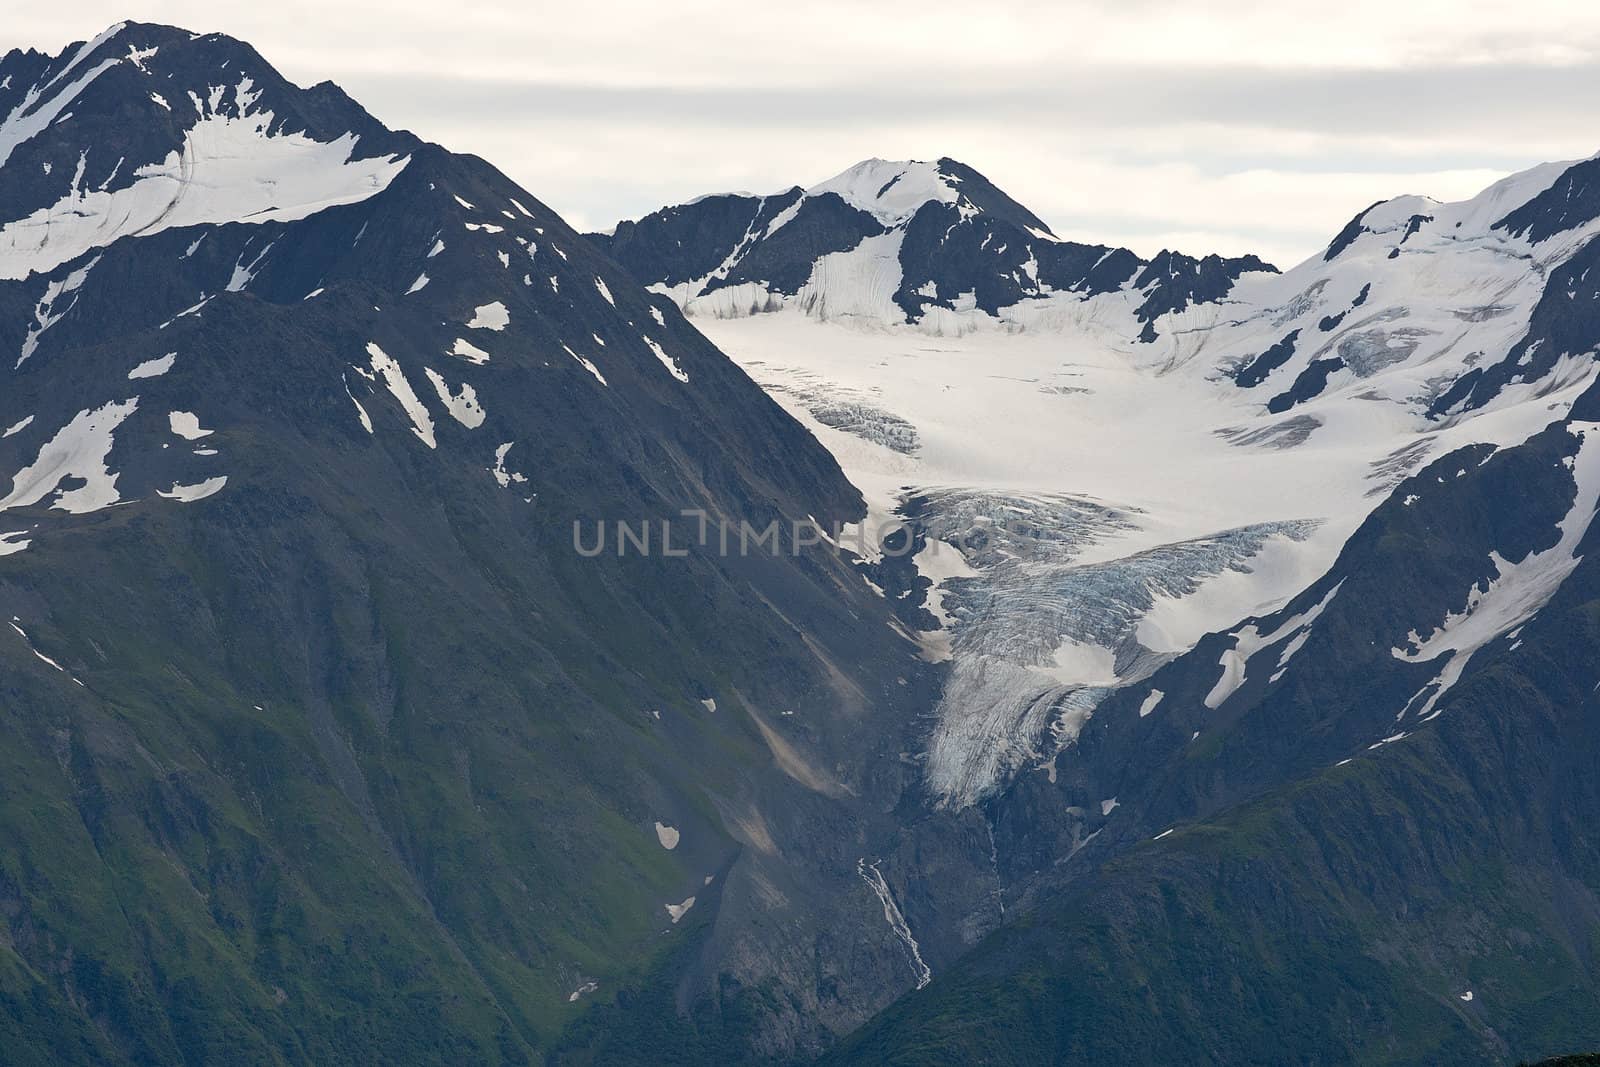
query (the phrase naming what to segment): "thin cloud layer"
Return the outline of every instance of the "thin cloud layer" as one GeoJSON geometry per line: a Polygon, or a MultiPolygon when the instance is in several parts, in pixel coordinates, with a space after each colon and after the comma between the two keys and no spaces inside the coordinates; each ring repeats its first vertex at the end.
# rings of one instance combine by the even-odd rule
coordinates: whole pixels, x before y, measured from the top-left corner
{"type": "Polygon", "coordinates": [[[1285,265],[1314,252],[1359,208],[1406,191],[1459,199],[1508,172],[1548,159],[1585,157],[1600,147],[1586,110],[1600,88],[1600,9],[1563,2],[1361,2],[1336,6],[1298,2],[994,4],[978,19],[968,3],[808,4],[802,9],[708,3],[604,3],[543,11],[515,3],[347,0],[334,8],[301,0],[227,11],[196,0],[87,0],[62,9],[37,5],[8,17],[5,45],[55,50],[128,16],[245,37],[294,80],[336,80],[386,122],[490,159],[581,228],[598,228],[704,192],[733,188],[767,191],[820,181],[863,157],[960,158],[986,173],[1067,236],[1153,250],[1255,252],[1285,265]]]}

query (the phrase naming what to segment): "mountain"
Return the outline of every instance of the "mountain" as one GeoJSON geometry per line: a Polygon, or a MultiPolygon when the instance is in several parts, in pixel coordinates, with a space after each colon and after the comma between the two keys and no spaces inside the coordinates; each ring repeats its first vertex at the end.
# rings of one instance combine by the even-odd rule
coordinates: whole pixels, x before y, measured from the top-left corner
{"type": "Polygon", "coordinates": [[[171,229],[236,221],[292,221],[336,205],[361,201],[388,186],[419,144],[413,136],[388,132],[329,82],[304,91],[285,82],[247,45],[217,36],[195,39],[181,31],[155,27],[133,31],[115,28],[55,59],[32,52],[10,52],[1,75],[0,194],[6,204],[4,275],[8,280],[50,274],[62,265],[127,235],[149,236],[171,229]]]}
{"type": "Polygon", "coordinates": [[[1243,274],[1275,270],[1255,257],[1196,259],[1166,250],[1148,262],[1126,250],[1062,241],[1039,219],[967,165],[945,157],[934,163],[867,160],[808,190],[796,187],[770,197],[733,194],[710,196],[618,224],[609,235],[590,234],[593,240],[654,290],[670,296],[691,315],[734,317],[795,307],[818,319],[883,324],[910,323],[932,333],[963,332],[974,313],[1006,321],[1030,322],[1050,306],[1053,294],[1116,297],[1148,341],[1155,338],[1154,320],[1162,314],[1223,298],[1243,274]]]}
{"type": "Polygon", "coordinates": [[[54,57],[14,50],[0,62],[0,474],[4,772],[0,777],[0,1037],[8,1062],[530,1062],[604,1037],[572,1031],[593,1006],[646,987],[736,1019],[739,1004],[769,1005],[720,1037],[732,1048],[815,1048],[865,1019],[916,978],[861,866],[914,774],[899,761],[932,673],[848,555],[795,531],[859,520],[864,504],[825,450],[681,317],[489,164],[384,128],[333,86],[294,87],[241,41],[128,22],[54,57]],[[717,538],[744,523],[777,539],[724,553],[717,538]]]}
{"type": "Polygon", "coordinates": [[[1037,1062],[1511,1062],[1600,1044],[1600,978],[1592,953],[1600,904],[1600,856],[1592,829],[1599,799],[1590,769],[1600,755],[1595,678],[1600,592],[1595,513],[1600,494],[1600,387],[1591,387],[1570,416],[1516,447],[1455,450],[1407,479],[1364,523],[1327,574],[1282,610],[1215,636],[1100,708],[1056,783],[1032,782],[996,815],[1044,849],[1037,813],[1089,808],[1090,835],[1057,833],[1071,863],[1028,918],[995,934],[929,988],[908,998],[848,1042],[828,1063],[1037,1062]]]}
{"type": "MultiPolygon", "coordinates": [[[[1600,229],[1596,214],[1568,210],[1557,222],[1525,223],[1592,163],[1542,165],[1456,205],[1405,197],[1368,208],[1320,254],[1285,272],[1243,273],[1224,294],[1140,320],[1133,290],[1055,291],[991,312],[971,307],[935,340],[927,325],[820,316],[805,302],[784,303],[771,313],[727,320],[695,296],[683,302],[699,326],[825,442],[866,497],[877,529],[906,521],[933,547],[915,558],[920,579],[937,590],[938,612],[916,624],[931,657],[951,662],[925,751],[927,785],[945,806],[976,804],[1027,767],[1049,767],[1108,693],[1138,683],[1207,634],[1288,600],[1324,572],[1373,507],[1405,477],[1451,449],[1471,444],[1515,445],[1542,428],[1592,379],[1595,324],[1583,311],[1590,241],[1600,229]]],[[[864,190],[885,173],[901,176],[883,196],[905,187],[915,218],[961,208],[929,195],[929,182],[959,165],[867,164],[826,185],[864,190]]],[[[1036,218],[997,192],[982,193],[964,224],[1044,231],[1036,218]]],[[[655,227],[741,201],[714,197],[643,219],[636,232],[655,227]]],[[[698,274],[687,240],[681,266],[634,268],[640,280],[698,274]]],[[[804,293],[828,288],[835,255],[808,263],[804,293]]],[[[620,226],[611,245],[626,262],[629,232],[620,226]]],[[[975,180],[938,187],[962,198],[975,180]]],[[[911,209],[894,200],[882,212],[911,209]]]]}
{"type": "Polygon", "coordinates": [[[1196,329],[1204,344],[1172,343],[1167,356],[1172,362],[1200,358],[1232,373],[1237,385],[1259,395],[1271,414],[1315,414],[1317,398],[1360,392],[1422,412],[1435,425],[1584,372],[1596,322],[1583,305],[1591,240],[1600,230],[1599,213],[1566,189],[1597,166],[1590,161],[1541,165],[1503,180],[1470,200],[1447,205],[1424,197],[1404,196],[1375,205],[1358,215],[1321,253],[1281,276],[1240,295],[1254,314],[1188,312],[1167,324],[1173,337],[1196,329]]]}
{"type": "Polygon", "coordinates": [[[1074,245],[964,164],[866,162],[811,190],[705,198],[587,238],[489,164],[385,127],[332,85],[294,87],[242,41],[128,22],[54,57],[14,50],[0,67],[0,731],[0,1048],[16,1063],[394,1062],[1506,1062],[1600,1045],[1593,728],[1600,403],[1588,263],[1600,226],[1589,161],[1534,168],[1458,205],[1405,196],[1373,206],[1296,267],[1074,245]]]}
{"type": "MultiPolygon", "coordinates": [[[[964,311],[959,327],[824,317],[796,301],[741,319],[680,299],[700,327],[817,435],[864,494],[877,529],[899,523],[913,552],[866,554],[888,592],[924,590],[927,615],[912,621],[928,658],[949,664],[921,750],[927,809],[981,819],[991,894],[952,915],[947,872],[919,855],[929,830],[912,823],[878,866],[934,977],[844,1044],[829,1062],[1501,1062],[1600,1044],[1589,936],[1598,882],[1583,826],[1596,809],[1581,771],[1595,743],[1586,722],[1595,657],[1586,558],[1595,501],[1588,454],[1600,337],[1586,278],[1600,223],[1585,194],[1592,161],[1537,166],[1456,205],[1407,196],[1367,208],[1319,254],[1284,272],[1242,274],[1223,296],[1138,320],[1124,292],[1054,292],[1018,309],[964,311]]],[[[821,256],[806,285],[830,281],[821,256]]]]}

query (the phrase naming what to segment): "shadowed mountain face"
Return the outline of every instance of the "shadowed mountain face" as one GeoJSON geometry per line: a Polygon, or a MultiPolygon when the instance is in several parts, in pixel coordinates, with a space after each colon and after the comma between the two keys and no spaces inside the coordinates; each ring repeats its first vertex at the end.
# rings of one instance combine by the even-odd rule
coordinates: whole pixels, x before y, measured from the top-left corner
{"type": "Polygon", "coordinates": [[[0,64],[0,353],[0,592],[4,774],[0,776],[0,1041],[10,1062],[535,1061],[589,1005],[649,976],[691,1004],[739,1002],[739,989],[790,989],[788,1007],[746,1027],[738,1046],[806,1047],[858,1023],[912,979],[878,899],[857,870],[909,780],[894,757],[926,696],[926,667],[846,556],[793,526],[857,520],[863,504],[827,453],[661,298],[646,294],[545,207],[486,164],[384,129],[330,85],[300,91],[238,41],[128,24],[57,58],[12,52],[0,64]],[[779,538],[723,552],[719,536],[743,523],[779,538]]]}

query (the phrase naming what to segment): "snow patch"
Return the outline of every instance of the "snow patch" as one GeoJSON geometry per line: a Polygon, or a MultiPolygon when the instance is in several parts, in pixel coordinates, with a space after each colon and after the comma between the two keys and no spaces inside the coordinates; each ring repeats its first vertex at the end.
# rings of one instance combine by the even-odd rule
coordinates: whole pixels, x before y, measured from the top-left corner
{"type": "Polygon", "coordinates": [[[170,431],[175,435],[191,441],[211,435],[215,431],[202,428],[198,416],[192,412],[184,411],[171,411],[168,417],[170,431]]]}
{"type": "Polygon", "coordinates": [[[1152,689],[1140,706],[1139,715],[1142,718],[1151,714],[1164,698],[1164,692],[1158,689],[1152,689]]]}
{"type": "Polygon", "coordinates": [[[52,507],[74,514],[90,513],[115,504],[120,499],[116,487],[118,476],[107,469],[107,461],[114,443],[113,432],[137,409],[138,397],[108,403],[99,408],[81,411],[42,447],[35,461],[14,476],[12,490],[0,503],[0,511],[37,504],[57,489],[62,481],[69,478],[81,479],[85,484],[76,488],[58,492],[52,507]]]}
{"type": "Polygon", "coordinates": [[[1316,604],[1304,612],[1292,616],[1269,634],[1262,635],[1255,624],[1246,625],[1236,634],[1233,646],[1225,650],[1219,660],[1223,673],[1203,702],[1208,709],[1216,709],[1244,684],[1248,662],[1257,652],[1293,635],[1297,640],[1290,642],[1280,654],[1277,668],[1281,671],[1302,645],[1312,625],[1331,602],[1343,584],[1342,579],[1316,604]]]}
{"type": "Polygon", "coordinates": [[[62,70],[42,88],[31,87],[22,100],[0,123],[0,166],[4,165],[16,148],[49,127],[82,92],[86,87],[103,73],[121,61],[116,58],[105,59],[54,94],[49,92],[111,36],[120,31],[123,24],[118,24],[99,37],[84,44],[62,70]]]}
{"type": "MultiPolygon", "coordinates": [[[[76,304],[80,290],[92,269],[99,261],[97,257],[58,281],[47,282],[45,292],[36,305],[34,314],[35,322],[31,325],[15,366],[19,368],[35,351],[44,333],[62,319],[76,304]],[[64,307],[57,307],[63,298],[71,297],[64,307]]],[[[4,248],[0,245],[0,277],[3,277],[4,248]]]]}
{"type": "Polygon", "coordinates": [[[1600,423],[1573,423],[1571,431],[1582,439],[1573,470],[1576,488],[1573,505],[1559,525],[1560,539],[1552,548],[1531,554],[1514,564],[1493,551],[1489,557],[1497,573],[1484,587],[1475,585],[1467,591],[1463,610],[1450,613],[1425,639],[1412,630],[1407,647],[1390,649],[1394,658],[1408,662],[1431,661],[1448,654],[1437,676],[1413,696],[1401,713],[1401,718],[1425,697],[1416,713],[1422,722],[1435,717],[1438,702],[1460,678],[1474,653],[1500,636],[1523,625],[1547,604],[1582,559],[1575,551],[1591,525],[1600,501],[1600,423]]]}
{"type": "Polygon", "coordinates": [[[463,383],[459,393],[452,393],[448,384],[442,375],[430,368],[424,368],[425,374],[433,385],[441,401],[455,420],[462,425],[473,430],[484,423],[486,415],[478,400],[474,388],[469,384],[463,383]]]}
{"type": "Polygon", "coordinates": [[[457,338],[446,354],[464,359],[476,365],[486,364],[491,360],[488,353],[474,345],[464,339],[457,338]]]}
{"type": "Polygon", "coordinates": [[[502,302],[496,301],[476,307],[473,318],[467,323],[467,328],[478,329],[487,329],[497,331],[502,331],[510,324],[510,318],[508,310],[502,302]]]}
{"type": "Polygon", "coordinates": [[[128,372],[127,379],[135,380],[158,377],[164,375],[170,371],[175,363],[176,353],[169,354],[143,362],[128,372]]]}
{"type": "Polygon", "coordinates": [[[689,376],[680,366],[675,359],[665,352],[659,344],[649,337],[642,335],[646,344],[672,376],[679,381],[685,383],[689,382],[689,376]]]}
{"type": "MultiPolygon", "coordinates": [[[[350,132],[330,142],[317,142],[300,133],[273,134],[276,117],[269,110],[237,117],[206,115],[187,131],[182,150],[169,153],[165,160],[138,168],[132,185],[113,191],[74,188],[65,198],[0,227],[0,278],[16,279],[47,271],[125,236],[148,236],[170,229],[201,225],[297,221],[331,207],[359,202],[382,192],[409,163],[409,157],[391,156],[352,160],[358,137],[350,132]]],[[[0,128],[0,162],[6,154],[5,133],[0,128]]]]}
{"type": "Polygon", "coordinates": [[[501,488],[508,488],[512,483],[525,484],[527,480],[523,474],[507,470],[505,462],[510,449],[514,446],[514,442],[506,442],[497,447],[495,454],[495,466],[488,470],[501,488]]]}
{"type": "Polygon", "coordinates": [[[347,395],[356,408],[361,425],[369,435],[374,432],[373,425],[369,416],[365,409],[354,396],[350,389],[347,377],[340,375],[347,395]]]}
{"type": "Polygon", "coordinates": [[[575,360],[580,364],[603,386],[608,386],[608,382],[593,362],[577,353],[567,345],[563,344],[563,349],[575,360]]]}
{"type": "Polygon", "coordinates": [[[366,350],[369,356],[372,369],[383,381],[386,387],[400,404],[412,423],[412,432],[431,449],[437,448],[433,423],[429,413],[405,377],[398,363],[375,343],[368,343],[366,350]]]}
{"type": "Polygon", "coordinates": [[[181,485],[175,483],[170,491],[157,490],[161,497],[178,500],[183,503],[192,503],[214,495],[224,487],[227,481],[227,476],[217,476],[194,485],[181,485]]]}
{"type": "Polygon", "coordinates": [[[142,73],[151,73],[144,65],[144,61],[156,55],[159,47],[151,47],[147,49],[139,49],[136,44],[129,43],[129,53],[125,58],[142,73]]]}
{"type": "Polygon", "coordinates": [[[259,270],[260,265],[273,246],[270,244],[246,266],[242,257],[236,264],[224,291],[229,292],[240,292],[245,290],[259,270]]]}
{"type": "Polygon", "coordinates": [[[33,646],[31,639],[14,616],[9,625],[17,635],[22,638],[32,654],[42,662],[61,673],[66,673],[65,668],[57,661],[41,652],[33,646]]]}

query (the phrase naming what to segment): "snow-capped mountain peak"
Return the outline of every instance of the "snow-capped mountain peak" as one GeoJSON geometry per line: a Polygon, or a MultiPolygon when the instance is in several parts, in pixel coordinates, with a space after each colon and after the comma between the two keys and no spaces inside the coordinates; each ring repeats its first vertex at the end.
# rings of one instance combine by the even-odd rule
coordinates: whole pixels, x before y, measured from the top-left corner
{"type": "Polygon", "coordinates": [[[484,164],[384,127],[330,82],[303,89],[284,80],[251,46],[224,36],[126,22],[56,57],[13,51],[0,60],[0,122],[8,152],[0,171],[0,424],[0,459],[15,485],[0,488],[0,514],[26,513],[30,545],[46,549],[81,516],[124,504],[195,503],[245,483],[256,450],[235,447],[241,427],[261,419],[260,391],[271,391],[270,418],[290,418],[315,433],[414,442],[530,503],[537,492],[520,466],[538,458],[531,430],[515,423],[530,402],[507,396],[536,376],[564,390],[598,391],[600,407],[691,403],[717,376],[697,365],[706,344],[660,299],[650,300],[538,201],[484,164]],[[109,323],[118,343],[102,352],[109,323]]]}
{"type": "MultiPolygon", "coordinates": [[[[1580,164],[1576,161],[1543,163],[1501,179],[1469,199],[1449,203],[1425,195],[1407,194],[1380,201],[1358,214],[1337,234],[1319,258],[1330,263],[1363,237],[1375,238],[1385,256],[1397,258],[1399,248],[1426,228],[1444,235],[1454,243],[1502,239],[1515,234],[1514,213],[1532,202],[1580,164]]],[[[1574,204],[1564,220],[1575,226],[1586,220],[1579,217],[1580,204],[1574,204]]]]}
{"type": "Polygon", "coordinates": [[[250,46],[220,35],[197,36],[172,27],[118,22],[99,36],[56,57],[13,51],[0,60],[0,268],[0,278],[46,273],[89,251],[128,235],[146,236],[187,225],[294,220],[333,206],[357,202],[383,190],[399,174],[419,142],[408,134],[389,132],[329,82],[304,90],[282,79],[250,46]]]}
{"type": "Polygon", "coordinates": [[[1588,373],[1592,315],[1585,294],[1595,291],[1588,268],[1600,230],[1600,196],[1595,192],[1600,163],[1587,161],[1539,165],[1496,182],[1474,197],[1450,203],[1412,194],[1382,201],[1358,213],[1319,253],[1279,276],[1254,275],[1236,288],[1227,305],[1198,306],[1168,315],[1157,323],[1161,340],[1149,354],[1164,366],[1197,364],[1259,397],[1268,413],[1318,423],[1352,399],[1386,401],[1413,415],[1442,420],[1495,403],[1511,404],[1570,383],[1571,375],[1588,373]]]}
{"type": "Polygon", "coordinates": [[[836,176],[805,190],[807,198],[835,194],[853,207],[868,213],[889,229],[907,224],[928,204],[952,205],[964,220],[980,214],[1004,220],[1025,229],[1031,237],[1051,241],[1058,240],[1045,222],[1001,191],[975,169],[947,156],[935,161],[892,161],[874,158],[859,163],[836,176]]]}
{"type": "Polygon", "coordinates": [[[887,227],[905,223],[928,202],[957,204],[962,201],[959,177],[945,172],[941,164],[918,161],[891,161],[874,158],[859,163],[836,176],[806,190],[806,196],[815,197],[833,193],[854,207],[867,212],[887,227]]]}
{"type": "Polygon", "coordinates": [[[861,162],[833,177],[806,190],[806,195],[813,197],[834,192],[853,207],[866,211],[886,225],[904,222],[927,202],[956,203],[960,197],[956,185],[940,172],[938,165],[919,161],[890,161],[874,158],[861,162]]]}
{"type": "Polygon", "coordinates": [[[963,333],[999,325],[1019,329],[1060,314],[1076,316],[1080,305],[1096,296],[1114,293],[1129,335],[1152,341],[1154,317],[1226,295],[1241,274],[1274,269],[1254,257],[1199,259],[1168,251],[1148,263],[1128,250],[1059,240],[1046,223],[971,167],[947,157],[932,162],[868,159],[819,184],[767,197],[709,197],[667,208],[595,237],[642,281],[672,298],[689,313],[725,318],[788,309],[819,319],[853,322],[875,328],[909,323],[928,333],[963,333]]]}

